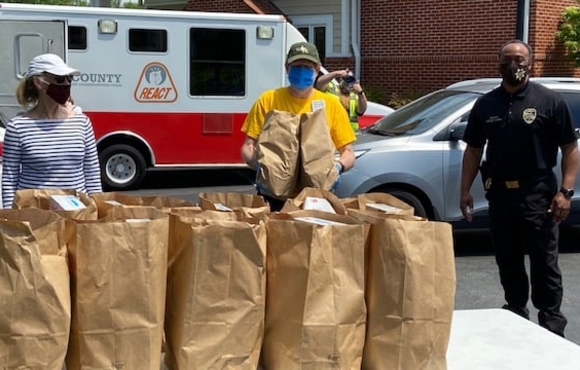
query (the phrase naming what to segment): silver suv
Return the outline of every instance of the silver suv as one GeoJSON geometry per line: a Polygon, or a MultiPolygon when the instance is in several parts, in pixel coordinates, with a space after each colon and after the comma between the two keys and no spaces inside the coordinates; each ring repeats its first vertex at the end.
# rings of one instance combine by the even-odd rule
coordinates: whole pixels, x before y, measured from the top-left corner
{"type": "MultiPolygon", "coordinates": [[[[477,98],[499,85],[501,79],[475,79],[456,83],[422,97],[384,117],[359,135],[354,145],[356,160],[355,167],[341,177],[336,193],[341,197],[370,192],[388,192],[413,206],[417,215],[435,220],[458,221],[463,219],[459,206],[461,167],[462,157],[466,144],[461,140],[473,105],[477,98]]],[[[567,102],[573,114],[577,131],[580,126],[580,78],[532,78],[531,80],[559,92],[567,102]]],[[[487,218],[487,204],[479,175],[473,185],[474,209],[475,225],[487,218]]],[[[576,183],[571,216],[580,216],[580,178],[576,183]]],[[[575,218],[569,217],[568,223],[575,218]]],[[[457,222],[459,228],[463,222],[457,222]]]]}

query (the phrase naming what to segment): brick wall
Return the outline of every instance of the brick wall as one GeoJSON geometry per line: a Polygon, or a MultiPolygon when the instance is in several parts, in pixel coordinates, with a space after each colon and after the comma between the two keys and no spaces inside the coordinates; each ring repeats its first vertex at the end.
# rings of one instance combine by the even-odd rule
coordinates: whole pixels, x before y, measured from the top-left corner
{"type": "Polygon", "coordinates": [[[202,1],[198,0],[189,0],[184,10],[191,11],[218,12],[225,12],[248,13],[254,13],[254,10],[248,6],[241,0],[206,0],[202,1]]]}
{"type": "Polygon", "coordinates": [[[569,6],[578,6],[577,0],[534,0],[530,10],[530,36],[529,41],[534,50],[536,60],[533,67],[533,75],[538,76],[569,76],[580,77],[580,71],[574,67],[574,63],[565,58],[565,49],[563,45],[555,40],[554,34],[557,31],[561,15],[564,9],[569,6]]]}
{"type": "MultiPolygon", "coordinates": [[[[435,90],[456,81],[482,77],[499,77],[497,70],[497,54],[499,46],[516,37],[517,11],[518,0],[391,0],[361,0],[361,81],[363,88],[376,91],[387,99],[394,93],[400,96],[414,96],[435,90]]],[[[564,57],[564,47],[555,41],[554,34],[557,29],[561,14],[565,7],[577,5],[576,0],[531,0],[528,41],[534,50],[536,58],[532,71],[533,76],[580,76],[580,70],[564,57]]],[[[189,0],[185,10],[248,13],[255,12],[242,0],[189,0]]],[[[347,58],[326,58],[325,67],[330,70],[354,67],[354,60],[347,58]]]]}
{"type": "MultiPolygon", "coordinates": [[[[517,11],[517,0],[408,0],[403,3],[396,0],[362,0],[361,5],[361,69],[361,81],[363,86],[381,90],[386,97],[395,92],[401,96],[422,94],[460,80],[483,77],[497,77],[497,52],[500,45],[516,37],[517,11]]],[[[571,76],[577,73],[563,56],[564,49],[555,43],[554,36],[561,13],[566,6],[576,5],[575,0],[531,0],[529,40],[537,55],[533,70],[533,75],[571,76]]],[[[325,63],[332,69],[337,64],[329,57],[325,63]]]]}
{"type": "Polygon", "coordinates": [[[476,0],[407,0],[402,7],[400,0],[364,0],[361,4],[361,27],[362,81],[363,85],[371,84],[385,91],[387,96],[394,92],[400,95],[416,94],[431,91],[456,81],[478,77],[496,77],[497,48],[504,42],[513,39],[516,34],[517,0],[488,1],[476,0]]]}

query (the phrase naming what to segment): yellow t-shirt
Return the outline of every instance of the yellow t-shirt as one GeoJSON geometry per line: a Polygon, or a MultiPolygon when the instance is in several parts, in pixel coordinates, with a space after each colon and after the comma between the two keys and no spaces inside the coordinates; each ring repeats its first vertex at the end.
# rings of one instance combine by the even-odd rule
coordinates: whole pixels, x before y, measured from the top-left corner
{"type": "Polygon", "coordinates": [[[332,140],[337,149],[352,143],[356,140],[356,136],[351,127],[348,115],[338,99],[328,94],[319,91],[315,89],[310,97],[306,99],[300,99],[292,96],[286,87],[265,91],[256,101],[248,114],[241,130],[248,136],[257,140],[261,132],[265,119],[266,114],[273,110],[285,111],[296,114],[309,113],[321,107],[325,110],[327,122],[332,140]]]}

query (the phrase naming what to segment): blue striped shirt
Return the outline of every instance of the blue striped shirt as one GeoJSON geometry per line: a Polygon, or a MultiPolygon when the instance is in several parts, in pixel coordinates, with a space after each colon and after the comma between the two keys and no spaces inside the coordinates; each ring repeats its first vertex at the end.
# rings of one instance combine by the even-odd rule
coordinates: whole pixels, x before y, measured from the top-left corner
{"type": "Polygon", "coordinates": [[[94,133],[90,120],[85,114],[77,114],[65,119],[33,119],[23,116],[17,116],[8,122],[4,139],[3,154],[2,189],[2,199],[4,208],[11,208],[16,189],[71,189],[88,194],[102,192],[99,163],[94,133]]]}

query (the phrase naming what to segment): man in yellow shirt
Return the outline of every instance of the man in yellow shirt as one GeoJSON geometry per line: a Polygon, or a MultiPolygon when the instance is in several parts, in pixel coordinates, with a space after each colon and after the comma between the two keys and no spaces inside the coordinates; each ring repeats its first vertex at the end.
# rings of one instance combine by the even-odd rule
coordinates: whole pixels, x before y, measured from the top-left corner
{"type": "MultiPolygon", "coordinates": [[[[314,88],[315,79],[319,72],[321,65],[318,52],[315,45],[305,42],[300,42],[292,45],[288,53],[285,66],[290,84],[289,86],[266,91],[259,97],[252,107],[244,123],[242,130],[246,135],[241,151],[242,158],[253,169],[257,169],[257,141],[264,125],[266,114],[273,110],[285,111],[296,114],[308,113],[320,109],[324,109],[331,138],[340,155],[337,163],[340,167],[340,172],[347,171],[354,166],[355,158],[352,143],[357,139],[351,127],[348,115],[338,99],[314,88]]],[[[282,207],[283,201],[265,196],[273,211],[278,210],[282,207]]]]}

